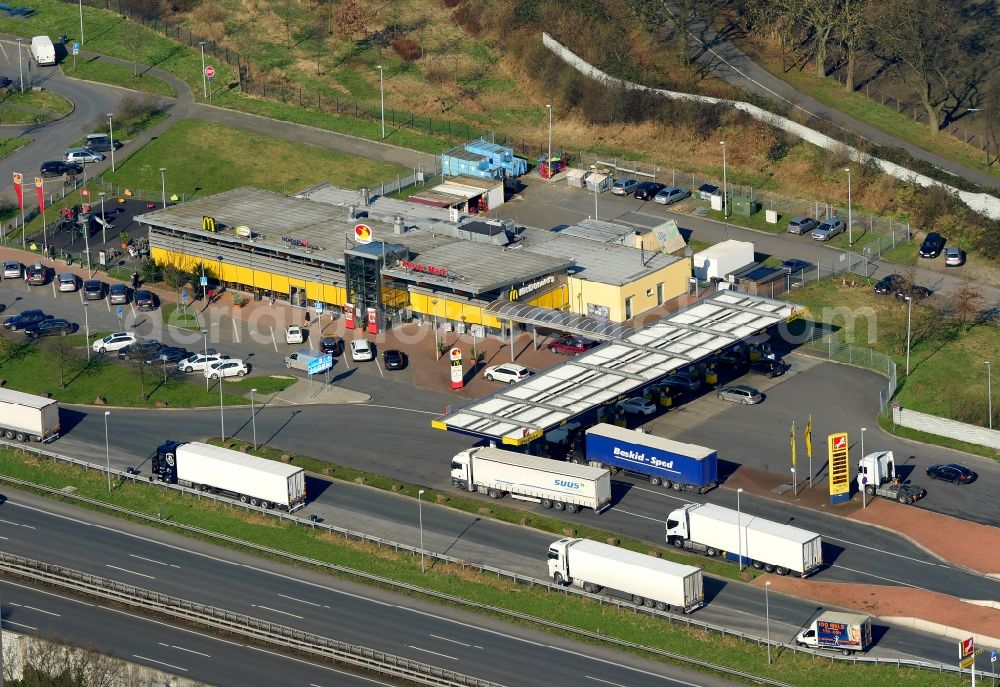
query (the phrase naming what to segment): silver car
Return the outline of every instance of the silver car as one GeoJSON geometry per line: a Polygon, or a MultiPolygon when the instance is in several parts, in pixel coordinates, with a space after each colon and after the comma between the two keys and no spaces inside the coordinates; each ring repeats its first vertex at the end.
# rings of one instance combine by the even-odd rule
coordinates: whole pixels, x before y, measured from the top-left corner
{"type": "Polygon", "coordinates": [[[759,403],[763,401],[763,394],[756,389],[745,385],[733,385],[722,388],[718,393],[718,399],[748,405],[759,403]]]}
{"type": "Polygon", "coordinates": [[[653,200],[659,204],[670,205],[687,198],[691,196],[691,192],[686,189],[668,186],[657,193],[653,200]]]}
{"type": "Polygon", "coordinates": [[[17,279],[22,277],[22,266],[20,262],[16,261],[5,261],[3,268],[3,276],[6,280],[12,278],[17,279]]]}
{"type": "Polygon", "coordinates": [[[823,241],[827,241],[844,232],[846,227],[844,222],[838,218],[832,218],[823,222],[812,231],[811,236],[814,240],[823,241]]]}
{"type": "Polygon", "coordinates": [[[787,232],[790,233],[800,235],[810,233],[818,224],[817,220],[808,216],[796,216],[791,219],[787,226],[787,232]]]}
{"type": "Polygon", "coordinates": [[[86,163],[103,161],[106,157],[102,153],[88,150],[83,148],[71,148],[66,151],[63,158],[65,162],[78,163],[82,164],[86,163]]]}

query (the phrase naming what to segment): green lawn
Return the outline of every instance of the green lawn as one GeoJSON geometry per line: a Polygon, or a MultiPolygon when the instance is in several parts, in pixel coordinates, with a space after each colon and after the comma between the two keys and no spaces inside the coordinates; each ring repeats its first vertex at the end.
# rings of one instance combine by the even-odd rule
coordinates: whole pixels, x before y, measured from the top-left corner
{"type": "Polygon", "coordinates": [[[190,303],[185,309],[176,303],[165,303],[161,305],[161,315],[164,323],[173,326],[194,331],[201,331],[201,324],[194,307],[190,303]]]}
{"type": "MultiPolygon", "coordinates": [[[[672,652],[806,687],[831,687],[848,683],[856,687],[880,687],[888,683],[918,684],[928,687],[956,687],[963,683],[958,677],[932,672],[829,661],[783,651],[773,651],[774,662],[769,666],[766,648],[748,642],[706,634],[697,629],[604,606],[569,595],[559,594],[458,567],[432,563],[426,573],[421,571],[421,559],[308,528],[250,514],[210,501],[162,489],[142,481],[117,483],[110,495],[101,473],[39,460],[30,454],[4,448],[0,450],[0,474],[58,489],[73,485],[75,494],[147,515],[151,525],[167,528],[173,523],[187,525],[327,563],[366,572],[401,583],[502,609],[498,617],[505,618],[505,611],[554,620],[565,626],[672,652]]],[[[345,571],[338,576],[366,581],[345,571]]],[[[411,588],[406,594],[420,598],[426,597],[411,588]]],[[[238,549],[238,545],[217,542],[238,549]]],[[[497,612],[480,611],[492,616],[497,612]]]]}
{"type": "Polygon", "coordinates": [[[298,378],[291,376],[287,377],[279,376],[256,377],[252,376],[233,380],[227,380],[227,386],[248,395],[244,398],[244,402],[248,402],[250,389],[255,389],[255,401],[260,402],[262,396],[266,396],[283,391],[297,382],[298,378]]]}
{"type": "Polygon", "coordinates": [[[765,214],[764,210],[755,213],[748,217],[739,215],[733,215],[731,209],[728,219],[724,219],[722,212],[704,208],[702,212],[698,212],[696,216],[700,216],[717,221],[759,230],[765,232],[773,234],[778,234],[786,231],[787,217],[779,213],[778,219],[778,223],[774,224],[765,222],[765,214]]]}
{"type": "Polygon", "coordinates": [[[0,103],[0,124],[8,125],[47,121],[67,114],[72,111],[73,107],[72,103],[61,95],[46,90],[38,91],[25,90],[23,94],[16,89],[0,103]]]}
{"type": "Polygon", "coordinates": [[[170,97],[176,97],[176,93],[170,85],[150,74],[140,72],[137,77],[132,69],[115,64],[96,58],[87,60],[79,59],[75,70],[71,57],[62,64],[63,71],[69,77],[109,84],[144,92],[170,97]]]}
{"type": "Polygon", "coordinates": [[[0,137],[0,158],[6,157],[6,156],[23,146],[29,143],[31,139],[21,136],[23,137],[0,137]]]}

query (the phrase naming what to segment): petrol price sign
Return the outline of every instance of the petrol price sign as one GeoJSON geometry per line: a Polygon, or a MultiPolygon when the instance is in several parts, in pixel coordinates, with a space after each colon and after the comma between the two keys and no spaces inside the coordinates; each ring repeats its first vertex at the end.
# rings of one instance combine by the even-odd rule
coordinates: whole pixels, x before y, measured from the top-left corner
{"type": "Polygon", "coordinates": [[[829,472],[829,479],[830,499],[831,503],[841,503],[849,500],[850,494],[849,442],[847,433],[828,434],[829,472]]]}

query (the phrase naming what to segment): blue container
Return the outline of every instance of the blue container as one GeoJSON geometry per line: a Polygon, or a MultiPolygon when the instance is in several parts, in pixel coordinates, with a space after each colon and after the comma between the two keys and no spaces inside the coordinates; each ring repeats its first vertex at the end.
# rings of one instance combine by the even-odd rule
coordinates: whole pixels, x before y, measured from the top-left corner
{"type": "Polygon", "coordinates": [[[718,480],[717,451],[707,448],[666,439],[634,430],[602,423],[586,430],[586,456],[588,461],[595,461],[642,475],[655,477],[699,491],[706,491],[716,486],[718,480]]]}

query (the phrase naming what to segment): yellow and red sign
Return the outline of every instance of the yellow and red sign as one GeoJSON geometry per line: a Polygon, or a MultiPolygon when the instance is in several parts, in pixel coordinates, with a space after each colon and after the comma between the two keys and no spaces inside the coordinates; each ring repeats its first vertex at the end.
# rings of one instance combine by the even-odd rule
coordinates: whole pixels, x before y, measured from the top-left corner
{"type": "Polygon", "coordinates": [[[449,352],[450,367],[451,385],[453,389],[459,389],[464,387],[464,373],[462,359],[462,350],[457,347],[452,347],[449,352]]]}
{"type": "Polygon", "coordinates": [[[359,243],[366,244],[371,242],[373,238],[373,233],[371,228],[364,224],[357,224],[354,228],[355,240],[359,243]]]}
{"type": "Polygon", "coordinates": [[[850,494],[849,442],[847,433],[828,434],[829,472],[829,479],[831,503],[839,503],[849,500],[850,494]]]}

